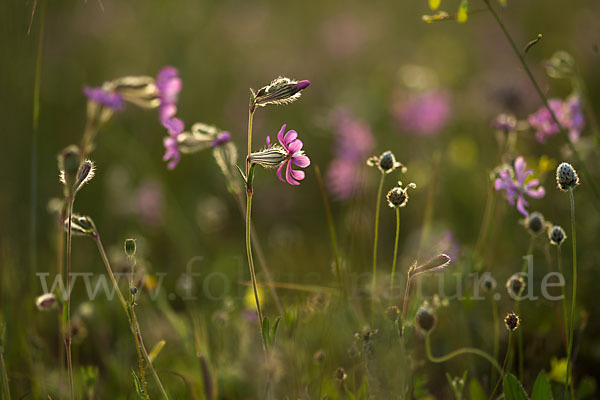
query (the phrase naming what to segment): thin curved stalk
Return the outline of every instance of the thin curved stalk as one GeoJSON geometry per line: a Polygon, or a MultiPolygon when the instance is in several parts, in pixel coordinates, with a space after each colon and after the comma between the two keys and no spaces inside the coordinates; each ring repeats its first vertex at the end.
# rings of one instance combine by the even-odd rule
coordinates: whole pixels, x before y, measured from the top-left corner
{"type": "MultiPolygon", "coordinates": [[[[496,301],[490,296],[490,302],[492,310],[493,330],[493,358],[497,360],[499,355],[499,331],[498,333],[499,325],[499,320],[498,307],[496,301]]],[[[495,371],[496,370],[492,369],[490,382],[493,382],[495,377],[495,371]]]]}
{"type": "Polygon", "coordinates": [[[4,350],[3,344],[0,340],[0,366],[2,382],[4,389],[4,395],[6,398],[6,400],[11,400],[11,396],[8,377],[6,369],[5,361],[4,360],[4,354],[3,350],[4,350]]]}
{"type": "Polygon", "coordinates": [[[397,261],[398,246],[399,238],[400,216],[400,210],[397,206],[395,210],[396,212],[396,226],[395,237],[394,252],[392,268],[391,272],[390,285],[390,298],[393,298],[393,290],[394,278],[397,261]]]}
{"type": "MultiPolygon", "coordinates": [[[[519,380],[522,381],[524,372],[524,350],[522,330],[521,328],[517,333],[518,349],[518,354],[519,358],[518,363],[518,368],[519,380]]],[[[531,236],[530,243],[526,255],[527,256],[532,254],[534,242],[534,236],[531,236]]],[[[516,300],[516,312],[518,316],[520,313],[520,300],[516,300]]],[[[521,271],[522,273],[526,272],[527,266],[527,259],[525,259],[521,271]]]]}
{"type": "Polygon", "coordinates": [[[75,399],[73,383],[72,357],[71,350],[71,319],[70,315],[71,281],[71,238],[72,234],[71,230],[72,226],[72,216],[74,199],[72,195],[67,198],[67,264],[67,276],[66,301],[65,299],[66,307],[66,330],[64,334],[67,364],[67,368],[69,380],[70,397],[73,400],[75,399]]]}
{"type": "Polygon", "coordinates": [[[503,370],[495,359],[493,358],[487,353],[479,349],[466,347],[460,348],[442,356],[435,356],[432,354],[430,342],[430,333],[427,333],[425,337],[425,343],[427,356],[430,361],[436,363],[442,363],[450,360],[455,357],[462,355],[469,354],[476,355],[485,359],[501,374],[503,373],[503,370]]]}
{"type": "Polygon", "coordinates": [[[509,331],[507,349],[503,363],[502,369],[500,373],[500,376],[493,390],[490,395],[489,399],[491,400],[493,397],[503,379],[506,369],[507,364],[511,350],[512,338],[512,331],[509,331]]]}
{"type": "MultiPolygon", "coordinates": [[[[569,348],[568,340],[569,336],[569,324],[567,306],[566,300],[565,285],[561,285],[562,304],[563,314],[563,320],[565,336],[566,337],[565,344],[565,349],[568,354],[569,348]]],[[[559,244],[557,247],[557,256],[558,270],[562,277],[564,275],[562,265],[562,260],[561,247],[559,244]]]]}
{"type": "Polygon", "coordinates": [[[372,321],[374,318],[374,304],[375,300],[376,278],[377,259],[378,237],[379,224],[380,206],[383,186],[385,175],[384,173],[381,173],[381,177],[379,183],[377,194],[376,210],[375,219],[374,235],[373,254],[372,277],[371,300],[371,307],[372,321]]]}
{"type": "Polygon", "coordinates": [[[574,326],[574,320],[576,304],[577,284],[577,267],[576,244],[575,213],[575,206],[573,193],[573,189],[571,187],[569,190],[570,201],[571,219],[572,251],[572,293],[571,310],[569,330],[569,335],[567,357],[567,368],[565,386],[567,389],[571,384],[571,397],[574,398],[574,389],[571,377],[572,371],[572,367],[571,363],[573,350],[574,326]]]}
{"type": "Polygon", "coordinates": [[[567,132],[559,121],[556,115],[550,106],[547,96],[544,93],[532,73],[525,60],[523,55],[519,49],[499,16],[491,5],[489,0],[483,0],[492,15],[499,26],[525,71],[529,79],[533,85],[543,104],[550,114],[552,119],[559,129],[560,133],[569,146],[574,158],[578,164],[598,200],[600,200],[600,190],[593,179],[586,165],[580,156],[573,142],[571,141],[567,132]]]}

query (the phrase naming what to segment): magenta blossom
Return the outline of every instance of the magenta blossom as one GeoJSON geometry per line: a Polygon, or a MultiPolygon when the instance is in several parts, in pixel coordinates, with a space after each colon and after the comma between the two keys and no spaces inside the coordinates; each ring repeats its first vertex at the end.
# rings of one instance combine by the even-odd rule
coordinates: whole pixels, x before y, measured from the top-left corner
{"type": "Polygon", "coordinates": [[[163,122],[163,124],[167,129],[169,136],[164,138],[163,142],[166,150],[163,157],[163,161],[169,161],[167,165],[170,170],[174,169],[180,160],[181,156],[178,146],[177,138],[184,129],[184,123],[180,119],[176,118],[171,118],[163,122]]]}
{"type": "MultiPolygon", "coordinates": [[[[292,163],[301,168],[305,168],[310,165],[310,159],[302,152],[303,142],[298,137],[296,130],[291,130],[284,134],[286,128],[286,124],[284,124],[278,133],[277,137],[280,144],[287,154],[284,160],[279,165],[276,173],[279,179],[283,182],[287,181],[290,185],[300,185],[300,181],[305,178],[305,173],[302,171],[292,169],[292,163]],[[282,176],[282,171],[284,166],[286,166],[286,175],[284,180],[282,176]]],[[[268,148],[271,148],[270,138],[267,136],[267,144],[268,148]]]]}
{"type": "Polygon", "coordinates": [[[447,124],[451,116],[450,96],[444,91],[429,91],[417,94],[409,99],[396,102],[392,107],[392,113],[401,128],[405,133],[423,136],[433,136],[440,132],[447,124]]]}
{"type": "MultiPolygon", "coordinates": [[[[585,122],[579,98],[575,97],[571,97],[566,102],[559,99],[550,99],[549,104],[550,108],[554,113],[559,122],[568,132],[571,141],[577,141],[584,126],[585,122]]],[[[535,129],[538,142],[544,143],[547,138],[559,132],[559,128],[553,119],[547,107],[541,107],[536,113],[529,115],[528,120],[531,127],[535,129]]]]}
{"type": "Polygon", "coordinates": [[[100,87],[92,88],[94,87],[85,86],[83,90],[84,95],[90,100],[100,105],[111,109],[115,111],[119,111],[122,110],[124,102],[123,96],[120,94],[100,87]]]}
{"type": "Polygon", "coordinates": [[[516,198],[516,207],[519,212],[526,217],[530,216],[527,210],[528,203],[525,198],[525,194],[536,199],[542,198],[545,194],[545,189],[541,186],[538,179],[533,179],[525,183],[526,178],[534,172],[530,169],[527,169],[525,159],[520,156],[514,161],[514,169],[511,167],[507,167],[499,171],[498,176],[495,181],[495,188],[497,191],[504,190],[511,205],[515,205],[516,198]]]}
{"type": "Polygon", "coordinates": [[[182,85],[181,79],[178,76],[178,70],[170,65],[161,69],[157,75],[156,80],[156,84],[160,101],[159,110],[159,118],[166,128],[165,122],[174,117],[177,112],[177,103],[179,92],[181,91],[182,85]]]}

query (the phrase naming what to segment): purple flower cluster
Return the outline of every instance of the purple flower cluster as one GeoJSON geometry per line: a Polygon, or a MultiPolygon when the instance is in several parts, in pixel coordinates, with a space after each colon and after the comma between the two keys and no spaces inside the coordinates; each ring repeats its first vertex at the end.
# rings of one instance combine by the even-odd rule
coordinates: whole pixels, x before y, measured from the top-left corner
{"type": "Polygon", "coordinates": [[[167,167],[172,170],[178,163],[181,157],[177,143],[177,138],[184,129],[184,125],[183,121],[175,117],[177,110],[177,102],[179,93],[182,87],[182,82],[178,75],[178,70],[170,65],[160,70],[156,78],[156,85],[160,101],[159,110],[159,118],[162,124],[167,130],[169,134],[163,141],[166,150],[162,161],[168,161],[167,167]]]}
{"type": "Polygon", "coordinates": [[[503,168],[498,172],[498,176],[495,181],[495,188],[497,191],[504,190],[508,200],[511,205],[515,205],[516,198],[516,207],[519,212],[526,217],[530,216],[526,208],[529,205],[524,195],[537,199],[542,198],[545,194],[545,189],[541,186],[538,179],[533,179],[525,183],[527,177],[533,173],[532,169],[527,169],[525,159],[520,156],[514,161],[514,169],[510,167],[503,168]]]}
{"type": "Polygon", "coordinates": [[[451,109],[449,96],[445,91],[433,90],[418,94],[406,100],[402,99],[395,102],[392,106],[392,114],[403,131],[410,134],[414,134],[422,136],[432,136],[440,132],[445,126],[450,118],[451,109]]]}
{"type": "MultiPolygon", "coordinates": [[[[281,128],[277,135],[279,143],[287,153],[286,159],[280,163],[277,169],[276,174],[282,182],[287,182],[292,185],[300,185],[300,181],[305,178],[305,173],[302,171],[292,169],[292,164],[304,169],[310,165],[310,159],[302,152],[303,143],[298,137],[296,130],[291,130],[284,134],[286,127],[285,123],[281,128]],[[286,168],[285,181],[283,178],[282,174],[284,165],[286,168]]],[[[271,146],[270,137],[267,137],[267,145],[269,149],[271,146]]]]}
{"type": "MultiPolygon", "coordinates": [[[[557,99],[550,99],[549,102],[550,109],[554,112],[559,122],[564,128],[568,130],[570,141],[577,141],[584,126],[585,122],[581,106],[580,98],[572,97],[564,101],[557,99]]],[[[559,128],[553,119],[549,110],[545,107],[541,107],[536,113],[529,115],[528,119],[529,123],[536,131],[536,138],[541,143],[545,143],[547,138],[559,132],[559,128]]]]}
{"type": "Polygon", "coordinates": [[[124,100],[122,95],[113,91],[110,91],[101,87],[96,87],[84,86],[83,92],[86,97],[90,100],[102,106],[106,107],[114,111],[118,111],[123,110],[124,100]]]}
{"type": "Polygon", "coordinates": [[[359,120],[351,113],[344,109],[339,109],[333,113],[332,117],[336,138],[334,157],[327,172],[327,180],[329,188],[334,197],[341,200],[347,199],[361,186],[360,171],[364,164],[364,160],[372,151],[374,147],[374,142],[373,135],[370,129],[366,124],[359,120]]]}

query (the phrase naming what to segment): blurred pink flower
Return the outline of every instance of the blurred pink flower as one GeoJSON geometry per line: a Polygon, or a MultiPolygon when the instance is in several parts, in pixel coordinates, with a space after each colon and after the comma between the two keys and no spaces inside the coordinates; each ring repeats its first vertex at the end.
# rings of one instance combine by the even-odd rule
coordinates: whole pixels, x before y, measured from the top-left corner
{"type": "Polygon", "coordinates": [[[451,115],[451,110],[450,97],[446,92],[438,90],[432,90],[413,95],[407,99],[398,98],[392,106],[392,113],[395,119],[403,131],[409,134],[414,134],[424,136],[432,136],[438,133],[445,127],[449,120],[451,115]]]}
{"type": "Polygon", "coordinates": [[[181,156],[180,152],[178,147],[177,138],[184,128],[184,122],[177,118],[171,118],[163,122],[163,124],[167,129],[169,136],[163,139],[163,143],[165,147],[165,153],[163,157],[163,161],[169,161],[167,165],[170,170],[174,169],[180,160],[181,156]]]}
{"type": "Polygon", "coordinates": [[[359,189],[363,182],[359,178],[361,169],[364,165],[364,161],[372,151],[374,147],[374,142],[373,135],[369,126],[355,117],[352,113],[344,109],[337,109],[332,115],[332,119],[336,136],[336,140],[334,154],[334,158],[327,172],[327,179],[328,187],[333,196],[337,199],[343,200],[348,198],[359,189]]]}
{"type": "Polygon", "coordinates": [[[159,71],[156,78],[156,86],[158,90],[160,102],[159,109],[159,116],[160,120],[163,124],[176,115],[177,109],[177,103],[179,92],[181,91],[182,85],[181,79],[178,76],[178,70],[175,68],[170,66],[166,66],[159,71]]]}
{"type": "MultiPolygon", "coordinates": [[[[575,97],[571,97],[565,102],[559,99],[550,99],[549,102],[550,109],[554,112],[559,122],[569,133],[569,137],[571,141],[577,141],[584,126],[585,122],[579,98],[575,97]]],[[[547,107],[541,107],[536,113],[529,115],[528,120],[531,127],[535,129],[538,142],[544,143],[547,138],[559,132],[558,126],[554,121],[547,107]]]]}
{"type": "Polygon", "coordinates": [[[154,226],[159,225],[162,221],[163,195],[163,189],[159,182],[155,180],[146,180],[135,190],[134,199],[135,209],[141,222],[147,225],[154,226]]]}
{"type": "Polygon", "coordinates": [[[525,198],[525,195],[538,199],[545,195],[545,189],[541,186],[538,179],[533,179],[525,183],[526,178],[534,172],[530,169],[527,169],[525,159],[520,156],[514,161],[514,169],[510,167],[506,167],[499,172],[495,182],[495,187],[496,191],[504,190],[511,205],[515,205],[515,198],[517,210],[526,217],[530,216],[527,210],[528,203],[525,198]]]}

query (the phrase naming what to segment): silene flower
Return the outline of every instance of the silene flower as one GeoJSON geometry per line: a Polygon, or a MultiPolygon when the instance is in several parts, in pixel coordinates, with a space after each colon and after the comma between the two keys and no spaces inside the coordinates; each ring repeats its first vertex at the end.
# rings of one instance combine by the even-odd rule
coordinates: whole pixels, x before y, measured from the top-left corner
{"type": "Polygon", "coordinates": [[[91,101],[96,104],[114,111],[119,111],[123,109],[125,101],[143,108],[155,108],[159,105],[158,92],[153,78],[148,76],[127,76],[106,82],[100,87],[93,87],[85,86],[83,90],[86,97],[91,101]]]}
{"type": "Polygon", "coordinates": [[[305,179],[305,172],[293,169],[292,166],[295,165],[301,168],[307,168],[310,164],[310,160],[304,153],[302,149],[304,143],[299,139],[296,130],[291,130],[284,134],[286,127],[285,123],[277,134],[278,143],[271,144],[270,137],[267,137],[267,147],[261,151],[252,153],[249,159],[250,163],[260,165],[266,168],[277,168],[277,176],[283,182],[287,181],[290,185],[299,185],[301,180],[305,179]],[[285,175],[285,181],[282,175],[284,166],[286,168],[285,175]]]}
{"type": "Polygon", "coordinates": [[[184,128],[184,122],[177,118],[172,118],[163,122],[163,124],[167,130],[170,136],[163,138],[163,143],[165,147],[165,153],[163,157],[163,161],[168,161],[167,167],[171,170],[175,168],[178,163],[179,163],[181,156],[178,145],[178,136],[183,132],[184,128]]]}
{"type": "Polygon", "coordinates": [[[156,78],[156,85],[158,92],[158,97],[160,101],[159,110],[159,118],[163,125],[170,119],[174,117],[177,112],[177,102],[179,93],[182,87],[182,82],[178,75],[178,70],[171,66],[166,66],[159,71],[156,78]]]}
{"type": "Polygon", "coordinates": [[[263,107],[270,104],[280,105],[290,103],[296,101],[301,95],[301,91],[305,89],[310,85],[310,81],[306,80],[298,81],[283,77],[278,77],[269,84],[263,87],[256,92],[251,89],[251,98],[250,111],[253,112],[256,107],[263,107]]]}
{"type": "Polygon", "coordinates": [[[191,132],[183,132],[178,135],[177,139],[179,150],[183,153],[194,153],[205,149],[223,146],[231,140],[231,135],[229,132],[221,130],[215,126],[202,123],[195,123],[191,128],[191,132]]]}
{"type": "Polygon", "coordinates": [[[527,218],[530,215],[526,208],[529,205],[524,195],[537,199],[542,198],[545,194],[545,189],[541,186],[538,179],[533,179],[526,182],[527,177],[533,173],[532,169],[527,169],[525,159],[520,156],[514,161],[514,167],[507,166],[499,170],[495,182],[495,188],[497,191],[504,190],[508,200],[511,205],[515,205],[516,199],[516,207],[519,212],[527,218]]]}
{"type": "MultiPolygon", "coordinates": [[[[580,99],[575,95],[564,101],[557,99],[550,99],[549,104],[550,108],[554,113],[560,124],[567,130],[571,141],[577,141],[584,127],[585,122],[580,99]]],[[[545,143],[547,138],[559,132],[559,128],[553,119],[549,110],[544,105],[536,113],[529,115],[528,120],[529,124],[536,132],[536,138],[541,143],[545,143]]]]}

